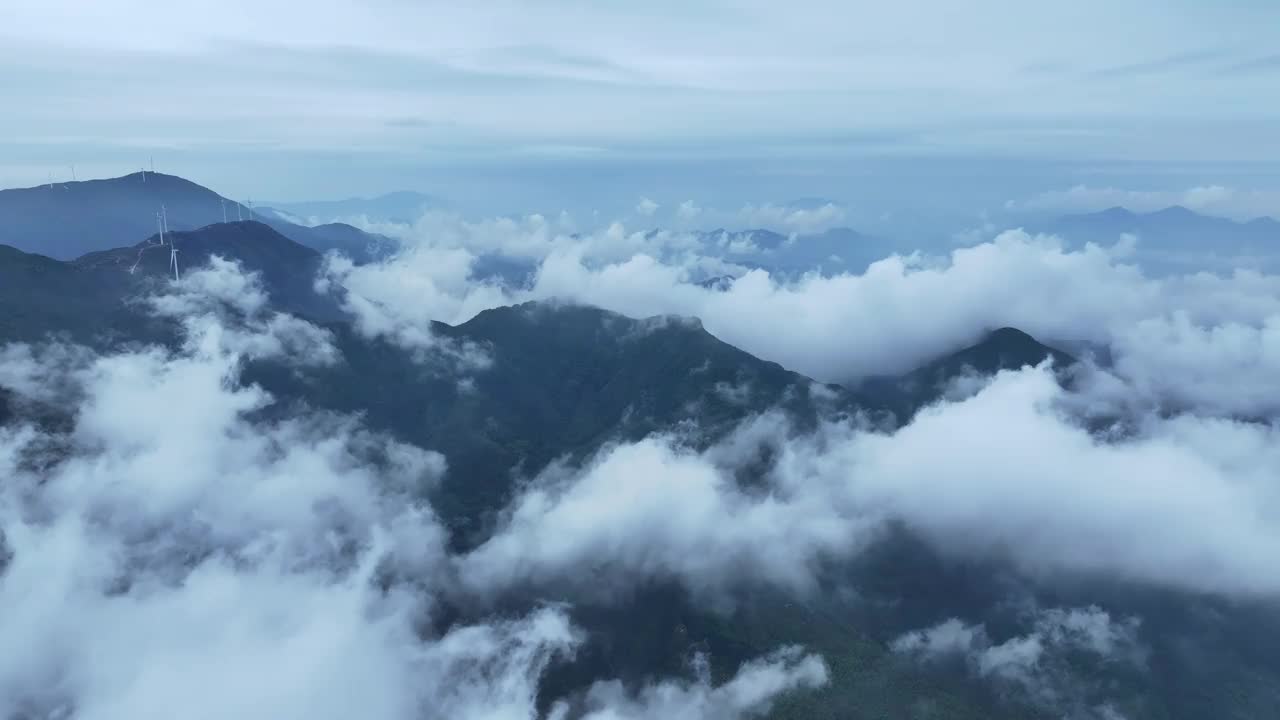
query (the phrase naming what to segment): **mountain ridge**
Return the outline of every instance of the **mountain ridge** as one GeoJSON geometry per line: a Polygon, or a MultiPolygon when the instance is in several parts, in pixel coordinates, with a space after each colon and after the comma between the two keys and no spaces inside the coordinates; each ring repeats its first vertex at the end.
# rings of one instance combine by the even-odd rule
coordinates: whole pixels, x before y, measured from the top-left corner
{"type": "MultiPolygon", "coordinates": [[[[243,218],[267,222],[267,217],[186,178],[146,170],[114,178],[87,180],[23,188],[0,190],[0,243],[60,260],[72,260],[92,252],[130,246],[140,239],[156,234],[159,228],[158,212],[165,211],[168,232],[188,231],[243,218]]],[[[394,242],[383,236],[369,234],[350,226],[321,229],[305,227],[280,220],[269,221],[278,232],[322,252],[334,249],[352,254],[359,262],[371,259],[366,247],[394,247],[394,242]]]]}

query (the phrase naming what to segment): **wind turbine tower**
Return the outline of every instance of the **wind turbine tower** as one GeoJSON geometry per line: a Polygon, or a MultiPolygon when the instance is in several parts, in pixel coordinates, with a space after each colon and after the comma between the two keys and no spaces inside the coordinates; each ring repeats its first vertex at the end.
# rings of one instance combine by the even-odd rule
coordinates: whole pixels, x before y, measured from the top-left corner
{"type": "Polygon", "coordinates": [[[156,213],[157,224],[159,233],[159,242],[162,247],[165,243],[165,239],[164,237],[165,231],[164,224],[161,213],[156,213]]]}
{"type": "Polygon", "coordinates": [[[225,199],[220,197],[220,204],[222,215],[222,221],[225,225],[227,222],[227,214],[225,206],[225,199]]]}
{"type": "Polygon", "coordinates": [[[170,262],[174,277],[174,282],[179,282],[180,280],[177,257],[178,251],[171,240],[169,244],[170,250],[170,262]]]}

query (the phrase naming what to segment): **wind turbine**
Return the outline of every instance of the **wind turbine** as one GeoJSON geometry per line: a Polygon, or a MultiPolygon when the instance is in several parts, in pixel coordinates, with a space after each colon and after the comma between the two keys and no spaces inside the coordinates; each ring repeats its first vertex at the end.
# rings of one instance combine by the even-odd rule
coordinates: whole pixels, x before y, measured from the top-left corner
{"type": "Polygon", "coordinates": [[[220,204],[222,215],[222,221],[225,225],[227,222],[227,214],[225,206],[225,199],[220,197],[220,204]]]}
{"type": "Polygon", "coordinates": [[[171,240],[169,244],[170,248],[170,264],[173,271],[174,279],[175,283],[180,281],[177,257],[178,250],[171,240]]]}

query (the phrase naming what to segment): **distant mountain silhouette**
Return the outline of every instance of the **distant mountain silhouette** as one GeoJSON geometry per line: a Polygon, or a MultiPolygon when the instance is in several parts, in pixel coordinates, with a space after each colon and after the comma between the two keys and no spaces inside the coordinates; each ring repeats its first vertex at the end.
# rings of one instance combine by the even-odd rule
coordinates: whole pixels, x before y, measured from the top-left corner
{"type": "MultiPolygon", "coordinates": [[[[229,221],[256,217],[248,208],[184,178],[153,172],[140,172],[116,178],[62,183],[22,189],[0,190],[0,244],[62,260],[70,260],[91,252],[129,246],[157,232],[156,214],[164,207],[170,231],[192,230],[223,222],[224,210],[229,221]]],[[[384,237],[368,235],[348,226],[327,229],[305,228],[273,219],[276,229],[295,240],[319,250],[337,249],[350,252],[391,242],[384,237]]]]}
{"type": "Polygon", "coordinates": [[[1115,244],[1124,233],[1138,237],[1137,251],[1140,257],[1160,268],[1183,270],[1203,267],[1216,261],[1228,266],[1261,264],[1280,267],[1280,223],[1270,218],[1260,218],[1247,222],[1239,222],[1224,218],[1205,215],[1181,206],[1173,206],[1156,212],[1136,213],[1119,206],[1092,213],[1070,215],[1035,225],[1032,229],[1057,235],[1075,245],[1091,242],[1107,245],[1115,244]]]}
{"type": "MultiPolygon", "coordinates": [[[[0,243],[59,259],[71,259],[92,251],[129,245],[157,232],[156,215],[164,206],[171,230],[189,230],[221,221],[224,199],[212,191],[179,177],[153,172],[140,172],[117,178],[53,184],[24,189],[0,190],[0,243]]],[[[234,219],[237,204],[226,200],[227,210],[234,219]]],[[[247,207],[240,210],[247,215],[247,207]]]]}
{"type": "Polygon", "coordinates": [[[268,207],[256,212],[255,219],[268,225],[290,239],[320,252],[337,251],[349,257],[360,265],[385,259],[394,254],[399,247],[398,242],[384,235],[366,232],[345,223],[329,223],[313,226],[300,225],[283,220],[268,207]]]}
{"type": "Polygon", "coordinates": [[[309,224],[314,221],[325,223],[344,218],[364,217],[373,222],[411,223],[419,218],[426,210],[444,207],[443,201],[437,197],[412,191],[398,191],[370,198],[351,198],[339,200],[292,202],[270,202],[270,206],[296,218],[294,222],[301,224],[309,224]]]}

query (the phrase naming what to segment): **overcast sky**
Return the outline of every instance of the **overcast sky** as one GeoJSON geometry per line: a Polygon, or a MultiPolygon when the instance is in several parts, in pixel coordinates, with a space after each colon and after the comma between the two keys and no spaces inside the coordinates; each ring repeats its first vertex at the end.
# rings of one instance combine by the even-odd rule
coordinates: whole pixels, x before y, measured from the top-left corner
{"type": "Polygon", "coordinates": [[[850,178],[908,167],[889,187],[899,196],[937,165],[947,177],[988,174],[992,202],[1028,184],[1042,192],[1110,178],[1146,191],[1220,182],[1254,189],[1276,185],[1280,119],[1279,3],[1269,0],[1088,0],[1050,4],[1016,0],[863,2],[859,0],[590,2],[570,0],[462,4],[412,1],[191,0],[162,4],[141,0],[8,0],[0,28],[0,185],[32,185],[77,163],[82,175],[116,175],[143,165],[154,154],[158,166],[236,194],[289,199],[339,196],[407,187],[450,194],[521,194],[531,202],[603,184],[634,202],[633,191],[660,192],[663,183],[716,184],[746,200],[786,200],[785,192],[848,195],[863,187],[850,178]]]}

